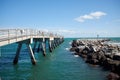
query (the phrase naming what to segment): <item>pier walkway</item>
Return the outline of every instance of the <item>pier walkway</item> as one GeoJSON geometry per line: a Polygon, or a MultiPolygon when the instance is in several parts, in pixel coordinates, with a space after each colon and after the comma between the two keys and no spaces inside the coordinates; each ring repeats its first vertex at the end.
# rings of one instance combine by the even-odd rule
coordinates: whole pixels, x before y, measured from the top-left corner
{"type": "Polygon", "coordinates": [[[36,46],[37,43],[39,43],[39,46],[37,48],[39,53],[40,47],[42,47],[42,51],[44,56],[46,55],[45,49],[46,43],[48,40],[49,50],[51,53],[55,47],[56,47],[61,44],[64,40],[63,36],[62,36],[55,34],[42,31],[38,30],[28,29],[0,29],[0,47],[2,46],[9,45],[13,43],[17,43],[18,45],[18,46],[15,57],[13,61],[14,64],[17,64],[21,48],[22,48],[22,44],[26,44],[27,47],[29,51],[31,59],[32,64],[36,64],[36,59],[35,61],[34,53],[36,46]],[[32,49],[31,44],[34,43],[34,45],[32,49]]]}

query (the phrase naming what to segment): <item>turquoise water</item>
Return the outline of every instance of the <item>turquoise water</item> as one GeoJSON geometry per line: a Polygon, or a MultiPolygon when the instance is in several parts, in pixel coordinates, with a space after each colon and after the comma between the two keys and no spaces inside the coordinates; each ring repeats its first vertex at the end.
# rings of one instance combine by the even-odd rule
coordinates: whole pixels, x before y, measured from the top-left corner
{"type": "MultiPolygon", "coordinates": [[[[0,74],[1,80],[106,80],[106,76],[108,73],[108,71],[105,71],[100,67],[91,66],[91,65],[85,63],[83,59],[80,57],[74,57],[72,53],[65,49],[67,48],[71,47],[70,46],[69,42],[73,40],[73,38],[66,38],[64,43],[63,43],[59,46],[51,53],[50,54],[47,48],[47,55],[48,56],[44,57],[41,52],[37,53],[35,53],[35,57],[37,61],[37,63],[35,66],[31,64],[30,58],[27,50],[24,44],[20,54],[19,61],[17,65],[13,65],[13,63],[12,63],[14,58],[17,46],[17,44],[13,44],[2,47],[1,48],[1,54],[2,52],[0,59],[0,74]]],[[[120,39],[119,37],[118,42],[120,39]]]]}

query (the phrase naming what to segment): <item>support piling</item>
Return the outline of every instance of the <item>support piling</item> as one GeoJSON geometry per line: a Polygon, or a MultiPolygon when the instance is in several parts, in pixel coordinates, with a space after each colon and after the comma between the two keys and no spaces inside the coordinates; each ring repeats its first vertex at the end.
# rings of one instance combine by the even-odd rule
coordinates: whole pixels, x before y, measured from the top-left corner
{"type": "Polygon", "coordinates": [[[37,43],[36,40],[33,48],[33,55],[35,52],[36,47],[37,43]]]}
{"type": "Polygon", "coordinates": [[[52,44],[50,39],[49,42],[49,51],[52,52],[52,44]]]}
{"type": "Polygon", "coordinates": [[[41,49],[41,43],[40,41],[37,49],[37,51],[38,53],[41,49]]]}
{"type": "Polygon", "coordinates": [[[19,43],[18,46],[15,57],[13,61],[14,64],[17,64],[18,62],[18,60],[21,48],[22,48],[22,43],[19,43]]]}
{"type": "Polygon", "coordinates": [[[32,64],[35,65],[36,63],[36,62],[32,49],[30,44],[26,44],[29,51],[30,56],[32,64]]]}
{"type": "Polygon", "coordinates": [[[45,48],[46,50],[45,46],[45,42],[42,42],[42,50],[43,56],[46,56],[46,51],[45,48]]]}

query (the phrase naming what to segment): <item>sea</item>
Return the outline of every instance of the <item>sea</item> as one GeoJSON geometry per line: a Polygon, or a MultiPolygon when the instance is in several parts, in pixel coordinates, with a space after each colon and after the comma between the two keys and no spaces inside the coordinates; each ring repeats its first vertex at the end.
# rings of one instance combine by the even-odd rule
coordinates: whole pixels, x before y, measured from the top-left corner
{"type": "MultiPolygon", "coordinates": [[[[106,76],[108,75],[109,71],[103,70],[103,68],[99,66],[95,66],[85,63],[85,62],[82,58],[78,56],[74,56],[72,52],[69,51],[70,46],[70,42],[75,39],[78,39],[76,38],[65,38],[63,43],[54,49],[53,52],[50,53],[47,45],[46,50],[46,54],[45,58],[42,54],[42,52],[38,52],[36,51],[35,53],[36,63],[37,61],[36,65],[32,65],[30,58],[29,53],[27,49],[25,43],[22,47],[22,49],[20,53],[18,64],[14,65],[13,64],[13,60],[15,56],[17,48],[18,43],[17,45],[16,43],[0,47],[0,80],[106,80],[106,76]]],[[[111,39],[114,43],[118,44],[120,43],[120,39],[119,37],[116,37],[112,38],[108,38],[111,39]]]]}

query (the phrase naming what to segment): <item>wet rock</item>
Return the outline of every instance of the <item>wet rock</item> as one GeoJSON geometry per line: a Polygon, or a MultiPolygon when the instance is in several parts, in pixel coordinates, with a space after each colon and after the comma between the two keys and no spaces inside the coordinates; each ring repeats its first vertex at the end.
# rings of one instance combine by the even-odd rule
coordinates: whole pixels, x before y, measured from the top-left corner
{"type": "Polygon", "coordinates": [[[76,53],[79,53],[80,51],[79,47],[78,49],[77,47],[75,50],[76,53]]]}
{"type": "Polygon", "coordinates": [[[110,72],[107,77],[108,80],[120,80],[120,76],[118,74],[111,72],[110,72]]]}
{"type": "Polygon", "coordinates": [[[83,54],[81,54],[79,55],[83,58],[87,58],[87,55],[83,54]]]}
{"type": "Polygon", "coordinates": [[[71,50],[69,51],[74,52],[77,47],[73,47],[69,49],[71,50]]]}
{"type": "Polygon", "coordinates": [[[118,55],[114,55],[113,58],[113,60],[119,60],[120,62],[120,56],[118,55]]]}
{"type": "Polygon", "coordinates": [[[86,47],[82,50],[82,54],[88,55],[87,54],[89,53],[89,49],[90,48],[86,47]]]}
{"type": "Polygon", "coordinates": [[[78,45],[77,40],[73,40],[72,45],[72,47],[76,47],[80,45],[79,44],[78,45]]]}
{"type": "Polygon", "coordinates": [[[84,43],[80,41],[79,40],[79,44],[78,42],[79,46],[84,46],[84,43]]]}

